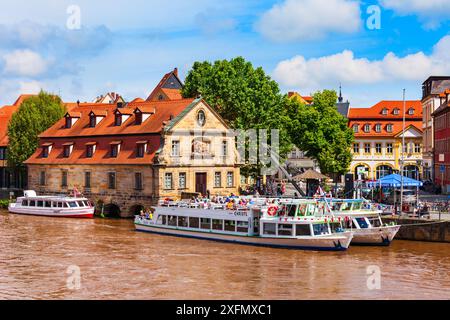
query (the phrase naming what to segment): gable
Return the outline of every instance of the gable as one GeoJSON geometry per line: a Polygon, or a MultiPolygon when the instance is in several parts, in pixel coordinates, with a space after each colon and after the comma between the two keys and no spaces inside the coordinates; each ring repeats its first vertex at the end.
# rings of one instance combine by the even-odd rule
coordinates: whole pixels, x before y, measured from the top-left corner
{"type": "Polygon", "coordinates": [[[161,88],[170,89],[182,89],[182,84],[174,74],[172,73],[168,78],[162,85],[161,88]]]}
{"type": "Polygon", "coordinates": [[[398,137],[402,138],[403,136],[403,134],[405,138],[421,138],[422,136],[422,132],[413,126],[409,126],[404,132],[404,134],[401,131],[398,135],[398,137]]]}

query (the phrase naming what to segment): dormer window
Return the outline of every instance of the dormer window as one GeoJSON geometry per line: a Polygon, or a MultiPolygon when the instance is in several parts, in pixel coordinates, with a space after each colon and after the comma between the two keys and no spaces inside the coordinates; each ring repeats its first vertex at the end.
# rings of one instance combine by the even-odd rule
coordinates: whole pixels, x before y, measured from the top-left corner
{"type": "Polygon", "coordinates": [[[358,124],[354,124],[353,127],[353,131],[354,133],[358,133],[359,131],[359,125],[358,124]]]}
{"type": "Polygon", "coordinates": [[[105,112],[95,111],[97,112],[91,111],[89,115],[89,127],[92,128],[96,127],[97,123],[98,124],[106,117],[107,113],[105,112]]]}
{"type": "Polygon", "coordinates": [[[72,127],[72,118],[70,117],[66,117],[65,128],[67,128],[67,129],[72,127]]]}
{"type": "Polygon", "coordinates": [[[48,158],[49,154],[50,154],[52,147],[52,143],[47,143],[42,145],[42,158],[48,158]]]}
{"type": "Polygon", "coordinates": [[[110,157],[114,158],[118,158],[117,157],[120,151],[121,141],[113,141],[115,142],[111,142],[110,147],[110,157]]]}
{"type": "Polygon", "coordinates": [[[115,114],[115,118],[114,125],[116,126],[120,126],[130,117],[132,113],[122,108],[118,109],[116,109],[115,114]]]}
{"type": "Polygon", "coordinates": [[[382,111],[382,115],[387,115],[388,113],[388,109],[387,108],[383,108],[382,111]]]}
{"type": "Polygon", "coordinates": [[[95,115],[91,114],[90,117],[89,127],[94,128],[96,125],[96,119],[95,115]]]}
{"type": "Polygon", "coordinates": [[[378,133],[382,132],[381,131],[381,124],[376,124],[375,127],[375,131],[378,133]]]}
{"type": "Polygon", "coordinates": [[[96,148],[96,144],[95,142],[91,142],[86,144],[86,157],[88,158],[92,158],[95,152],[96,148]]]}
{"type": "Polygon", "coordinates": [[[115,126],[121,126],[122,122],[122,115],[118,113],[118,114],[115,115],[115,126]]]}
{"type": "Polygon", "coordinates": [[[135,123],[136,125],[140,125],[146,121],[150,116],[156,112],[156,109],[155,109],[151,111],[145,111],[141,110],[138,108],[137,107],[134,111],[135,117],[135,123]]]}
{"type": "Polygon", "coordinates": [[[391,124],[387,124],[386,127],[386,131],[390,133],[392,133],[393,129],[393,125],[391,124]]]}
{"type": "Polygon", "coordinates": [[[65,116],[65,128],[68,129],[72,127],[78,121],[81,116],[79,113],[73,113],[68,112],[65,116]]]}
{"type": "Polygon", "coordinates": [[[143,158],[147,150],[147,145],[148,141],[139,141],[138,143],[137,141],[136,152],[136,157],[139,158],[143,158]]]}
{"type": "Polygon", "coordinates": [[[135,124],[138,125],[142,124],[142,114],[138,109],[135,113],[135,124]]]}
{"type": "Polygon", "coordinates": [[[399,115],[399,111],[401,111],[397,108],[396,107],[393,111],[394,116],[395,115],[399,115]]]}
{"type": "Polygon", "coordinates": [[[414,110],[415,112],[414,108],[410,108],[409,110],[408,108],[408,115],[414,115],[414,110]]]}
{"type": "Polygon", "coordinates": [[[370,125],[369,124],[365,124],[364,127],[364,131],[365,133],[369,133],[370,131],[370,125]]]}
{"type": "Polygon", "coordinates": [[[65,158],[69,158],[73,150],[73,143],[65,143],[67,144],[63,144],[63,157],[65,158]]]}

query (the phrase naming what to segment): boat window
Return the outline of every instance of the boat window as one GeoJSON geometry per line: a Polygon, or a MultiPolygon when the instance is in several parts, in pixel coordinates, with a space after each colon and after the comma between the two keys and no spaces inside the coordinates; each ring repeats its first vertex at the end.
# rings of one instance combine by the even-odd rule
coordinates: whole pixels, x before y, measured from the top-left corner
{"type": "Polygon", "coordinates": [[[340,211],[341,209],[341,204],[343,203],[336,202],[334,203],[332,203],[331,207],[333,211],[340,211]]]}
{"type": "Polygon", "coordinates": [[[201,218],[201,229],[211,229],[211,219],[209,218],[201,218]]]}
{"type": "Polygon", "coordinates": [[[356,220],[361,229],[365,229],[369,227],[367,222],[365,218],[357,218],[354,220],[356,220]]]}
{"type": "Polygon", "coordinates": [[[212,229],[215,230],[223,230],[223,220],[213,219],[212,222],[212,229]]]}
{"type": "Polygon", "coordinates": [[[328,234],[328,226],[325,224],[314,224],[313,227],[314,235],[319,235],[328,234]]]}
{"type": "Polygon", "coordinates": [[[237,232],[236,231],[236,221],[232,220],[225,220],[224,223],[224,227],[225,231],[237,232]]]}
{"type": "Polygon", "coordinates": [[[178,219],[178,226],[181,227],[186,227],[187,229],[188,225],[188,221],[187,217],[185,217],[179,216],[178,219]]]}
{"type": "Polygon", "coordinates": [[[77,201],[79,207],[84,207],[85,205],[83,201],[77,201]]]}
{"type": "Polygon", "coordinates": [[[263,226],[263,234],[266,235],[276,235],[276,224],[272,223],[264,223],[263,226]]]}
{"type": "Polygon", "coordinates": [[[355,202],[353,205],[353,210],[361,210],[362,206],[362,202],[355,202]]]}
{"type": "Polygon", "coordinates": [[[300,216],[305,216],[307,211],[307,204],[300,204],[298,207],[298,212],[300,216]]]}
{"type": "Polygon", "coordinates": [[[175,216],[168,216],[168,225],[171,226],[177,226],[177,217],[175,216]]]}
{"type": "Polygon", "coordinates": [[[167,222],[168,220],[166,215],[162,215],[162,223],[163,225],[167,225],[167,222]]]}
{"type": "Polygon", "coordinates": [[[248,231],[248,222],[246,221],[238,221],[237,224],[237,232],[242,232],[247,233],[248,231]]]}
{"type": "Polygon", "coordinates": [[[29,206],[33,206],[34,208],[35,204],[35,200],[30,200],[29,206]]]}
{"type": "Polygon", "coordinates": [[[46,208],[50,208],[51,206],[51,201],[45,201],[45,206],[46,208]]]}
{"type": "Polygon", "coordinates": [[[63,203],[62,202],[58,202],[57,206],[59,207],[57,208],[62,208],[63,207],[63,203]]]}
{"type": "Polygon", "coordinates": [[[341,211],[349,211],[351,208],[351,203],[347,202],[343,202],[341,206],[341,211]]]}
{"type": "Polygon", "coordinates": [[[37,201],[37,207],[43,207],[44,203],[43,201],[37,201]]]}
{"type": "Polygon", "coordinates": [[[292,236],[292,224],[279,224],[278,227],[278,235],[285,236],[292,236]]]}
{"type": "Polygon", "coordinates": [[[382,224],[379,218],[378,217],[376,218],[369,219],[370,224],[374,227],[378,227],[382,226],[382,224]]]}
{"type": "Polygon", "coordinates": [[[297,224],[296,227],[296,236],[309,236],[311,235],[310,226],[309,224],[297,224]]]}
{"type": "Polygon", "coordinates": [[[77,206],[76,202],[74,201],[70,201],[72,202],[68,202],[69,206],[72,208],[76,208],[77,206]]]}
{"type": "Polygon", "coordinates": [[[86,207],[90,207],[89,201],[83,201],[83,203],[84,203],[86,207]]]}
{"type": "Polygon", "coordinates": [[[28,206],[28,200],[23,200],[22,202],[22,206],[28,206]]]}
{"type": "Polygon", "coordinates": [[[287,215],[290,217],[295,217],[296,213],[297,205],[288,205],[287,208],[287,215]]]}
{"type": "Polygon", "coordinates": [[[191,217],[189,219],[189,227],[192,228],[199,228],[199,218],[191,217]]]}
{"type": "Polygon", "coordinates": [[[160,225],[164,225],[166,223],[163,223],[163,217],[166,217],[162,215],[158,215],[158,217],[156,223],[160,225]]]}

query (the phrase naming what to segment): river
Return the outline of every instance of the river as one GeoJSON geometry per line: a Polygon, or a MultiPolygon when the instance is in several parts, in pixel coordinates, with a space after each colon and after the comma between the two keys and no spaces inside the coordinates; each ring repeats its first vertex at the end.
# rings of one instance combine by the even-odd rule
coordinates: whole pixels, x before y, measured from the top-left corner
{"type": "Polygon", "coordinates": [[[396,241],[389,247],[351,247],[347,252],[325,252],[303,251],[263,248],[147,234],[134,231],[132,221],[99,219],[82,220],[11,215],[3,211],[0,215],[0,299],[450,299],[450,244],[396,241]],[[379,270],[381,276],[374,278],[379,270]]]}

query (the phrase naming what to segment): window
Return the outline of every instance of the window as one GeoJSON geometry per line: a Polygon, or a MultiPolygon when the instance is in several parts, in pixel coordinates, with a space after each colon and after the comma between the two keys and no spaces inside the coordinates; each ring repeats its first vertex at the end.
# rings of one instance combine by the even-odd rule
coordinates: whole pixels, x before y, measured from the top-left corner
{"type": "Polygon", "coordinates": [[[143,184],[142,173],[138,172],[136,173],[135,174],[135,189],[138,190],[143,190],[143,184]]]}
{"type": "Polygon", "coordinates": [[[421,145],[419,143],[415,143],[414,146],[414,152],[417,153],[421,153],[421,145]]]}
{"type": "Polygon", "coordinates": [[[386,151],[388,154],[392,154],[393,152],[393,144],[391,143],[387,143],[386,146],[386,151]]]}
{"type": "Polygon", "coordinates": [[[381,131],[381,124],[376,124],[375,127],[375,131],[378,133],[382,132],[381,131]]]}
{"type": "Polygon", "coordinates": [[[23,200],[22,202],[22,206],[28,206],[28,200],[23,200]]]}
{"type": "Polygon", "coordinates": [[[68,185],[68,172],[66,171],[62,171],[62,175],[61,184],[62,187],[67,187],[68,185]]]}
{"type": "Polygon", "coordinates": [[[359,143],[354,143],[353,146],[353,153],[358,154],[359,154],[360,150],[360,148],[359,150],[360,146],[359,143]]]}
{"type": "Polygon", "coordinates": [[[94,146],[92,145],[87,145],[86,148],[86,157],[88,158],[92,158],[93,156],[94,150],[94,146]]]}
{"type": "Polygon", "coordinates": [[[415,112],[414,108],[410,108],[409,110],[408,108],[408,115],[414,115],[414,110],[415,112]]]}
{"type": "Polygon", "coordinates": [[[392,133],[393,129],[393,125],[391,124],[387,124],[386,127],[386,131],[390,133],[392,133]]]}
{"type": "Polygon", "coordinates": [[[142,113],[140,111],[136,111],[135,116],[135,124],[138,125],[142,124],[142,118],[143,120],[142,113]]]}
{"type": "Polygon", "coordinates": [[[6,160],[7,156],[6,155],[7,149],[5,148],[0,148],[0,160],[6,160]]]}
{"type": "Polygon", "coordinates": [[[44,146],[43,148],[42,157],[44,158],[48,158],[49,154],[49,148],[48,146],[44,146]]]}
{"type": "Polygon", "coordinates": [[[179,155],[180,157],[180,142],[178,140],[174,140],[173,142],[172,140],[172,156],[178,157],[179,155]]]}
{"type": "Polygon", "coordinates": [[[118,156],[119,150],[119,146],[118,144],[114,144],[112,145],[111,146],[110,155],[112,158],[116,158],[118,156]]]}
{"type": "Polygon", "coordinates": [[[237,224],[237,230],[235,231],[239,232],[248,233],[248,222],[246,221],[238,221],[237,224]]]}
{"type": "Polygon", "coordinates": [[[396,108],[393,110],[393,114],[395,115],[399,115],[399,110],[400,109],[396,108]]]}
{"type": "Polygon", "coordinates": [[[65,125],[65,129],[66,127],[67,129],[72,127],[72,118],[70,117],[66,117],[65,125]]]}
{"type": "Polygon", "coordinates": [[[292,225],[293,224],[279,224],[278,227],[278,235],[285,236],[292,236],[292,230],[293,232],[292,225]]]}
{"type": "Polygon", "coordinates": [[[365,124],[364,127],[364,132],[369,133],[370,131],[370,125],[369,124],[365,124]]]}
{"type": "Polygon", "coordinates": [[[220,172],[215,172],[214,175],[214,188],[221,188],[222,186],[222,173],[220,172]]]}
{"type": "Polygon", "coordinates": [[[297,224],[296,227],[296,236],[310,236],[311,234],[310,228],[309,224],[297,224]]]}
{"type": "Polygon", "coordinates": [[[223,230],[223,220],[215,219],[213,219],[212,222],[212,229],[215,230],[223,230]]]}
{"type": "Polygon", "coordinates": [[[92,114],[93,115],[90,115],[89,127],[94,128],[96,125],[96,116],[92,114]]]}
{"type": "Polygon", "coordinates": [[[141,158],[143,158],[145,153],[145,144],[137,144],[136,157],[141,158]]]}
{"type": "Polygon", "coordinates": [[[45,186],[46,182],[46,173],[45,171],[41,171],[40,174],[39,184],[42,186],[45,186]]]}
{"type": "Polygon", "coordinates": [[[168,225],[171,226],[175,226],[176,228],[177,224],[177,217],[175,216],[168,216],[168,225]]]}
{"type": "Polygon", "coordinates": [[[236,232],[236,221],[232,220],[224,220],[224,229],[225,231],[236,232]]]}
{"type": "Polygon", "coordinates": [[[191,217],[189,219],[189,227],[192,228],[199,228],[200,226],[199,222],[199,218],[191,217]]]}
{"type": "Polygon", "coordinates": [[[179,216],[178,219],[178,227],[182,227],[187,228],[188,226],[188,218],[186,217],[179,216]]]}
{"type": "Polygon", "coordinates": [[[375,148],[375,150],[377,154],[381,154],[382,150],[382,144],[380,143],[376,143],[375,148]]]}
{"type": "Polygon", "coordinates": [[[328,226],[325,224],[314,224],[313,227],[314,235],[317,235],[328,234],[328,226]]]}
{"type": "Polygon", "coordinates": [[[354,133],[358,133],[359,131],[359,125],[358,124],[354,124],[353,127],[353,129],[354,133]]]}
{"type": "Polygon", "coordinates": [[[91,172],[87,171],[85,173],[85,188],[91,188],[91,172]]]}
{"type": "Polygon", "coordinates": [[[172,173],[165,173],[165,180],[164,185],[165,189],[172,189],[173,187],[173,181],[172,177],[173,179],[172,173]]]}
{"type": "Polygon", "coordinates": [[[227,175],[227,187],[233,187],[234,185],[234,173],[232,172],[228,172],[227,175]]]}
{"type": "Polygon", "coordinates": [[[228,142],[225,140],[223,141],[222,142],[221,154],[224,158],[225,157],[228,155],[228,142]]]}
{"type": "Polygon", "coordinates": [[[70,145],[67,145],[63,146],[63,154],[64,158],[69,158],[71,153],[72,146],[70,145]]]}
{"type": "Polygon", "coordinates": [[[371,147],[370,143],[365,143],[364,146],[364,151],[366,154],[370,154],[371,152],[371,147]]]}
{"type": "Polygon", "coordinates": [[[388,109],[387,108],[383,108],[382,110],[382,114],[385,115],[389,114],[388,113],[388,109]]]}
{"type": "Polygon", "coordinates": [[[263,234],[266,235],[276,235],[276,224],[274,223],[264,223],[263,226],[263,234]]]}
{"type": "Polygon", "coordinates": [[[44,206],[44,202],[42,201],[37,201],[37,207],[43,207],[44,206]]]}
{"type": "Polygon", "coordinates": [[[201,218],[200,221],[200,225],[201,229],[207,229],[207,230],[211,229],[211,219],[209,218],[201,218]]]}
{"type": "Polygon", "coordinates": [[[108,188],[111,189],[116,189],[116,173],[114,172],[109,172],[108,175],[108,188]]]}
{"type": "Polygon", "coordinates": [[[115,115],[115,123],[114,121],[115,126],[121,126],[122,122],[122,115],[118,113],[118,114],[115,115]]]}
{"type": "Polygon", "coordinates": [[[186,173],[184,172],[180,173],[179,174],[179,189],[186,189],[186,173]]]}

